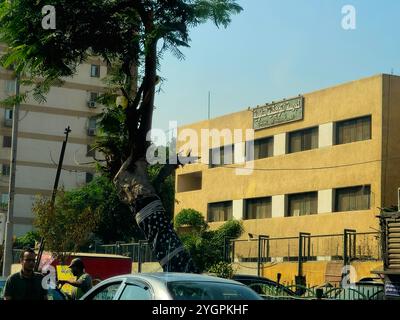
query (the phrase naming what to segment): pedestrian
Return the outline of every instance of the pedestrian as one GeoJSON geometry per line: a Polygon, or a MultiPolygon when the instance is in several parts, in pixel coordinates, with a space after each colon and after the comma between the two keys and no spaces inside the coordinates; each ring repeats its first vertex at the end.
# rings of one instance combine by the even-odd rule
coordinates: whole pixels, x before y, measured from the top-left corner
{"type": "Polygon", "coordinates": [[[20,260],[22,268],[20,272],[15,273],[8,277],[5,285],[4,292],[4,300],[47,300],[47,291],[43,283],[43,275],[39,273],[34,272],[36,257],[34,250],[30,248],[25,248],[21,253],[20,260]]]}
{"type": "Polygon", "coordinates": [[[70,298],[74,300],[78,300],[87,292],[92,288],[92,279],[90,275],[85,272],[85,267],[83,262],[81,258],[76,258],[71,261],[69,267],[71,270],[73,275],[76,277],[76,281],[64,280],[59,280],[57,283],[61,285],[68,284],[74,287],[70,298]]]}

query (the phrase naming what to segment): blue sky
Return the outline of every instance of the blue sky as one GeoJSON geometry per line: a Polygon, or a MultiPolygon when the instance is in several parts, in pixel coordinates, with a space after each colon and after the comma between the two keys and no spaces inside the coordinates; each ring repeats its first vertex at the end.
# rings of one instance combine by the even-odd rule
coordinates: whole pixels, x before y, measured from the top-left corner
{"type": "Polygon", "coordinates": [[[393,0],[238,0],[244,10],[240,15],[234,16],[231,25],[226,29],[217,29],[211,22],[191,30],[191,48],[183,50],[186,57],[184,61],[180,61],[171,55],[166,55],[161,62],[160,75],[166,79],[162,86],[162,92],[156,97],[153,127],[167,130],[169,120],[178,121],[178,126],[207,119],[208,91],[211,91],[211,118],[234,112],[275,100],[313,91],[341,83],[380,73],[391,73],[400,74],[400,1],[393,0]],[[343,5],[353,5],[356,10],[356,30],[346,30],[342,28],[342,9],[343,5]]]}

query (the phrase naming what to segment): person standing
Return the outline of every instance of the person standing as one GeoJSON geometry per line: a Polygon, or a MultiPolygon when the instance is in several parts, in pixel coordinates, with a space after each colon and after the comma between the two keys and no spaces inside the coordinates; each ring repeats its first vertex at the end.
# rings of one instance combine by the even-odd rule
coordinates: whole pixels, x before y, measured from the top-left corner
{"type": "Polygon", "coordinates": [[[85,267],[83,262],[80,258],[76,258],[71,261],[69,267],[71,270],[73,275],[76,277],[76,281],[64,280],[59,280],[57,283],[61,285],[68,284],[74,287],[71,295],[71,299],[76,300],[80,299],[82,296],[92,288],[92,279],[90,275],[85,272],[85,267]]]}
{"type": "Polygon", "coordinates": [[[4,290],[4,300],[47,300],[47,291],[43,285],[43,275],[39,273],[34,272],[35,263],[36,257],[34,250],[30,248],[25,248],[21,253],[20,259],[22,268],[20,272],[12,274],[13,275],[9,276],[6,282],[4,290]]]}

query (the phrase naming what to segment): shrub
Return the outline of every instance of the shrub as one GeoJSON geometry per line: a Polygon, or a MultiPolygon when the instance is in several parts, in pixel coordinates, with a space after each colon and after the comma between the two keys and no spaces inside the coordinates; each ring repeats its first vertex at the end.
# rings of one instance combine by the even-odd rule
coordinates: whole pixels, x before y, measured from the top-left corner
{"type": "Polygon", "coordinates": [[[211,266],[208,270],[208,272],[214,274],[219,277],[223,278],[230,279],[234,276],[233,275],[234,272],[231,264],[226,262],[221,261],[211,266]]]}
{"type": "Polygon", "coordinates": [[[203,230],[207,228],[207,224],[204,219],[203,215],[198,211],[188,208],[190,209],[183,209],[176,215],[174,224],[176,229],[177,228],[184,226],[189,226],[203,230]]]}

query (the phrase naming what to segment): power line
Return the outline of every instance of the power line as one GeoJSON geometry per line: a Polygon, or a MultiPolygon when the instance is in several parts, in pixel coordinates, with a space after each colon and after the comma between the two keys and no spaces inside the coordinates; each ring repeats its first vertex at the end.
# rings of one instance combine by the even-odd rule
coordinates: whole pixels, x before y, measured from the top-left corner
{"type": "MultiPolygon", "coordinates": [[[[366,164],[377,162],[381,162],[385,160],[382,159],[377,159],[379,160],[373,160],[361,162],[331,166],[316,167],[300,168],[243,168],[234,166],[224,165],[223,165],[218,168],[237,169],[245,169],[257,171],[305,171],[316,170],[333,169],[343,167],[347,167],[366,164]]],[[[386,159],[386,161],[397,159],[400,159],[400,155],[399,157],[394,157],[386,159]]]]}

